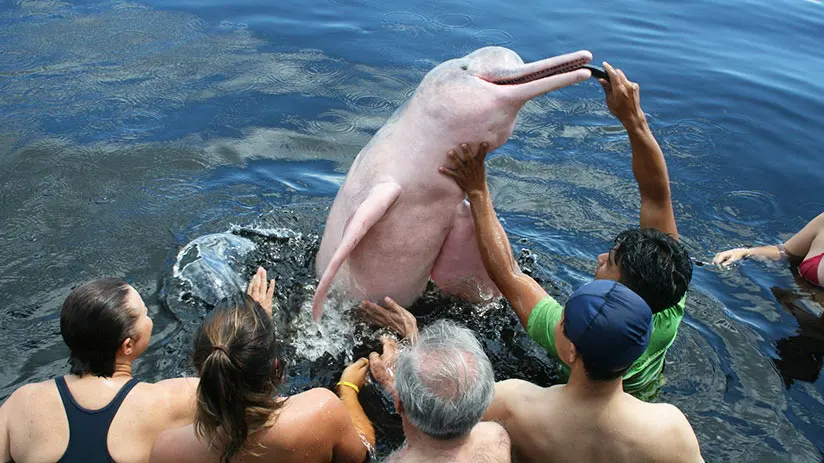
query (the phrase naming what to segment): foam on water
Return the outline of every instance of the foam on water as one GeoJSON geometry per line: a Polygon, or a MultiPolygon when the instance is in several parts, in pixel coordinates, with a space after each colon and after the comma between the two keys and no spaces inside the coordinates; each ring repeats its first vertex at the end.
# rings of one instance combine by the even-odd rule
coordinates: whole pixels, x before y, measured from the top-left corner
{"type": "Polygon", "coordinates": [[[209,304],[214,305],[218,301],[238,292],[244,292],[247,283],[240,276],[237,268],[242,258],[255,249],[255,244],[250,240],[228,233],[206,235],[198,238],[182,248],[172,269],[173,278],[178,278],[187,283],[196,297],[209,304]]]}

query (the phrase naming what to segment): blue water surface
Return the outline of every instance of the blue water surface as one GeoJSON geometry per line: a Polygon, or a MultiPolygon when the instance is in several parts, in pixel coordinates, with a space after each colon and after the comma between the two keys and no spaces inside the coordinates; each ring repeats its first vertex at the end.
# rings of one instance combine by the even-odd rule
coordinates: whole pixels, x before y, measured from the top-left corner
{"type": "MultiPolygon", "coordinates": [[[[278,206],[329,206],[355,154],[437,63],[488,45],[507,46],[529,61],[580,49],[592,50],[596,62],[607,59],[640,84],[643,107],[667,157],[679,230],[697,262],[708,261],[716,251],[743,244],[774,243],[786,238],[824,210],[820,164],[824,118],[824,56],[820,42],[824,24],[824,5],[819,1],[570,1],[539,2],[351,0],[255,1],[202,0],[106,1],[19,0],[0,2],[0,320],[0,398],[29,381],[42,380],[65,371],[65,348],[61,345],[56,314],[70,288],[105,273],[128,277],[148,298],[156,323],[154,353],[176,327],[154,297],[170,254],[196,236],[262,220],[278,206]]],[[[802,328],[777,295],[786,292],[810,299],[785,265],[747,262],[729,271],[696,265],[685,322],[667,361],[667,383],[658,399],[679,405],[696,429],[706,461],[820,461],[824,452],[824,380],[820,376],[824,347],[824,329],[802,328]]],[[[525,106],[512,140],[492,155],[488,163],[495,204],[516,249],[527,247],[537,254],[540,268],[567,292],[590,278],[597,256],[620,230],[638,223],[638,204],[626,136],[605,108],[601,87],[591,80],[544,96],[525,106]]],[[[157,377],[151,351],[138,370],[157,377]]],[[[310,220],[320,234],[322,216],[310,220]]]]}

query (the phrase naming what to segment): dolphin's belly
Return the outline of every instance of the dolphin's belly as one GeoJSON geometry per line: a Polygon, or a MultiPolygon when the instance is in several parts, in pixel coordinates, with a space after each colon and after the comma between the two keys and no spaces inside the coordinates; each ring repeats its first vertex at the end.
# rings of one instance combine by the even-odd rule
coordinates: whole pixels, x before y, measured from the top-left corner
{"type": "Polygon", "coordinates": [[[377,300],[388,294],[400,303],[412,303],[424,289],[441,247],[449,232],[457,201],[453,205],[441,200],[434,203],[407,205],[399,205],[393,209],[365,235],[348,259],[348,270],[349,286],[356,289],[354,296],[377,300]]]}

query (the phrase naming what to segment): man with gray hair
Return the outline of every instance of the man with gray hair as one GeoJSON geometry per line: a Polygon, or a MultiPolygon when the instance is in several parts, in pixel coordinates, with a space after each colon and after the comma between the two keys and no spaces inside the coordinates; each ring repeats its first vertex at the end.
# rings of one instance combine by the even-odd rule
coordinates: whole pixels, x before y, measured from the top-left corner
{"type": "Polygon", "coordinates": [[[502,426],[493,422],[479,422],[492,401],[495,388],[494,375],[490,361],[472,332],[449,321],[438,321],[420,331],[417,340],[397,353],[394,340],[383,339],[383,355],[372,353],[370,361],[383,370],[375,377],[393,395],[396,408],[401,417],[407,444],[389,457],[390,462],[476,462],[481,461],[510,462],[510,439],[502,426]],[[391,371],[395,363],[393,382],[391,371]]]}

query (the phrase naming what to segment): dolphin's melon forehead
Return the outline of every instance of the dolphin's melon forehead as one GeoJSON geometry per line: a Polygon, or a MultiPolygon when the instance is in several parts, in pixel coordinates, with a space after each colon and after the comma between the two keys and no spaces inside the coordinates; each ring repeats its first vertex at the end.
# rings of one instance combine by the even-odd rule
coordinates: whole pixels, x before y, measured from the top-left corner
{"type": "Polygon", "coordinates": [[[498,63],[510,65],[513,64],[523,64],[522,58],[514,51],[504,47],[496,46],[491,46],[478,49],[465,56],[464,59],[489,63],[498,63]]]}

